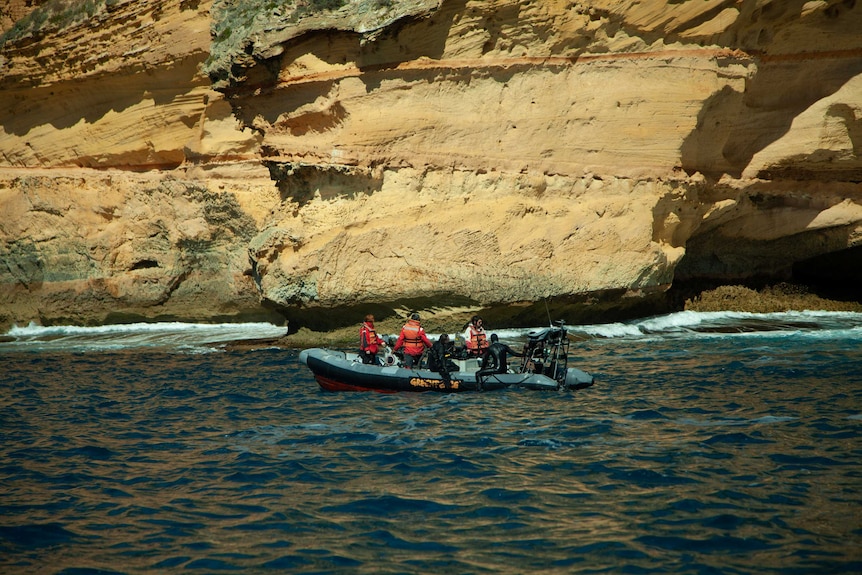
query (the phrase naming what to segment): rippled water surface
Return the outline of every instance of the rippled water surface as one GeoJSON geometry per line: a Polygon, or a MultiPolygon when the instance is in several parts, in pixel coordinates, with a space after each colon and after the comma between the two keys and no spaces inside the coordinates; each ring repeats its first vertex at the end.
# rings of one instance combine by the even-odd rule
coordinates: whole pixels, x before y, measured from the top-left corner
{"type": "Polygon", "coordinates": [[[0,345],[2,442],[0,446],[0,573],[532,573],[862,573],[862,315],[675,317],[634,324],[575,328],[577,365],[597,377],[595,387],[567,393],[512,390],[456,395],[322,392],[293,350],[209,351],[190,345],[161,345],[147,333],[145,346],[105,334],[17,334],[0,345]]]}

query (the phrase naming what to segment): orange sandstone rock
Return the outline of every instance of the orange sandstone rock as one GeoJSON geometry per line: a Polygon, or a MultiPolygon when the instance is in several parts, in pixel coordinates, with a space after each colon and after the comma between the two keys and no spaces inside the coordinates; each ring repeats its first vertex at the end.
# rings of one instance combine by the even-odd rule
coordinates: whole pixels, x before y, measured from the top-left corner
{"type": "Polygon", "coordinates": [[[442,305],[488,308],[520,302],[618,300],[621,307],[646,294],[659,293],[677,280],[739,281],[755,276],[789,280],[803,262],[831,252],[857,259],[862,223],[862,87],[862,8],[851,2],[603,0],[582,3],[499,0],[377,2],[354,0],[334,11],[311,13],[303,3],[255,14],[230,11],[254,3],[112,2],[84,21],[7,40],[0,50],[0,227],[0,321],[103,321],[112,313],[203,319],[277,310],[296,325],[313,325],[320,310],[382,309],[442,305]]]}

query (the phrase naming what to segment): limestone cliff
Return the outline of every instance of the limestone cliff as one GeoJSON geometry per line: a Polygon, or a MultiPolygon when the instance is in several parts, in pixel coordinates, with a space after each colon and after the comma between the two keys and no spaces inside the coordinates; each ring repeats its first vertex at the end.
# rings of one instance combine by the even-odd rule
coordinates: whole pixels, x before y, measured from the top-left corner
{"type": "MultiPolygon", "coordinates": [[[[352,324],[363,311],[451,305],[490,309],[537,301],[576,302],[596,310],[634,306],[679,280],[822,279],[821,257],[858,266],[862,229],[862,8],[852,0],[527,1],[501,0],[311,0],[295,3],[109,0],[82,15],[34,19],[34,11],[8,30],[0,54],[0,233],[0,321],[103,321],[111,314],[203,319],[276,310],[298,326],[352,324]]],[[[833,284],[847,277],[832,271],[827,280],[833,284]]]]}

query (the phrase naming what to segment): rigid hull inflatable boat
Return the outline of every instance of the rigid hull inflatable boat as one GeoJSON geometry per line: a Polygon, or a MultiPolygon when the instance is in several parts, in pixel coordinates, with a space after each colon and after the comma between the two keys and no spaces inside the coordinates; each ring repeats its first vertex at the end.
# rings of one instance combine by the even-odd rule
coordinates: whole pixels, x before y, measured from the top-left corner
{"type": "Polygon", "coordinates": [[[582,370],[567,366],[569,344],[564,327],[560,325],[530,332],[524,348],[525,355],[519,367],[508,372],[479,376],[480,359],[453,359],[455,369],[451,370],[448,378],[435,371],[424,368],[401,368],[390,354],[381,364],[363,364],[359,355],[342,351],[319,348],[305,349],[300,354],[300,361],[308,366],[321,388],[328,391],[374,391],[387,393],[404,391],[419,392],[433,391],[442,392],[488,391],[515,386],[535,390],[568,390],[588,387],[594,383],[593,377],[582,370]]]}

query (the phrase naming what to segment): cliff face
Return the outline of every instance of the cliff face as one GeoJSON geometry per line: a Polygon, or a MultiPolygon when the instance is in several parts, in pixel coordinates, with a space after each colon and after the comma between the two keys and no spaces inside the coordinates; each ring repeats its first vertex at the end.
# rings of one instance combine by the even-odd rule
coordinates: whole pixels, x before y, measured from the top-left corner
{"type": "Polygon", "coordinates": [[[3,71],[0,80],[0,256],[0,324],[30,321],[88,323],[144,317],[203,319],[266,315],[248,271],[247,245],[279,195],[258,159],[258,136],[240,128],[227,103],[198,69],[209,53],[209,5],[195,2],[170,3],[110,2],[94,15],[55,13],[36,31],[24,25],[24,36],[6,43],[0,53],[3,71]],[[60,30],[49,22],[61,22],[60,30]]]}
{"type": "Polygon", "coordinates": [[[731,281],[755,277],[819,279],[818,257],[858,265],[862,222],[862,9],[852,1],[761,0],[544,2],[417,0],[400,3],[355,0],[321,13],[310,2],[266,11],[249,3],[109,2],[102,11],[60,30],[8,40],[0,51],[0,210],[0,254],[1,321],[103,321],[108,312],[201,319],[273,309],[300,324],[353,323],[355,313],[321,316],[319,309],[377,310],[444,305],[478,308],[541,300],[590,302],[598,298],[624,307],[681,279],[731,281]]]}

